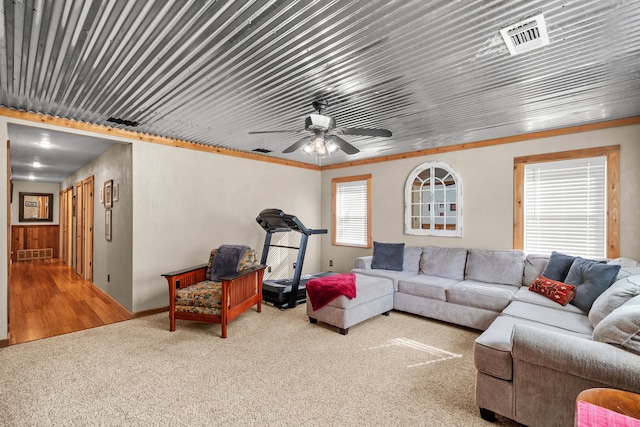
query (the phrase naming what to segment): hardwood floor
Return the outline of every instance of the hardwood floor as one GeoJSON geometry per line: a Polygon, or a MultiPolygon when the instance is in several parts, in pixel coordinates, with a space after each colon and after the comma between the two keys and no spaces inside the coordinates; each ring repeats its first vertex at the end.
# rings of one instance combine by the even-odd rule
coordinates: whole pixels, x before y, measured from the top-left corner
{"type": "Polygon", "coordinates": [[[131,315],[127,310],[92,283],[79,278],[74,271],[59,259],[43,259],[45,260],[22,261],[12,263],[9,288],[9,344],[16,344],[123,321],[129,319],[131,315]]]}

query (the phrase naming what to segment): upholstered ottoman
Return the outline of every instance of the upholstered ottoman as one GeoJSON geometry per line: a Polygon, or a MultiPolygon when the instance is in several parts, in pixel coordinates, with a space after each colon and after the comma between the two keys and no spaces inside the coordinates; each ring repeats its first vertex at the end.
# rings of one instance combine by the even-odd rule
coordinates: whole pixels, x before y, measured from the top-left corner
{"type": "Polygon", "coordinates": [[[350,299],[341,295],[318,310],[314,310],[307,294],[306,310],[311,324],[320,321],[338,328],[341,334],[346,335],[350,327],[356,324],[380,314],[388,315],[393,308],[393,285],[390,279],[360,275],[356,274],[356,298],[350,299]]]}

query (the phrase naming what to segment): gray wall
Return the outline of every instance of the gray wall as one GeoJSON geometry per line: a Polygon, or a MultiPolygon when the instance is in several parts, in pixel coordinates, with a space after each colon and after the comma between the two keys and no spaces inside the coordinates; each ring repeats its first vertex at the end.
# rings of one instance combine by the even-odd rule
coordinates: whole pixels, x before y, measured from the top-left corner
{"type": "Polygon", "coordinates": [[[133,310],[132,272],[133,267],[132,260],[132,149],[131,145],[126,143],[115,144],[92,162],[84,166],[62,182],[60,189],[74,187],[75,195],[75,183],[93,175],[94,180],[94,244],[93,282],[130,311],[133,310]],[[113,203],[112,212],[112,241],[105,240],[105,206],[100,201],[100,190],[108,179],[119,185],[119,200],[113,203]]]}

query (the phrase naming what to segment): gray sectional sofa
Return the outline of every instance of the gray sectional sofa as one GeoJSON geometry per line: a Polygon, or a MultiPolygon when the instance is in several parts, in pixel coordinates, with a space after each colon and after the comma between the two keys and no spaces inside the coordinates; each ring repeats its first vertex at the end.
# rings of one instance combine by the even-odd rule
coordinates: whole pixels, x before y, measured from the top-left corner
{"type": "Polygon", "coordinates": [[[576,396],[585,388],[608,387],[640,393],[640,267],[636,261],[626,259],[604,260],[589,262],[578,258],[584,265],[571,271],[553,271],[560,259],[568,270],[575,257],[548,255],[526,254],[517,250],[495,250],[405,246],[400,268],[389,269],[375,260],[373,255],[356,259],[353,273],[391,279],[394,287],[394,309],[444,321],[483,331],[474,343],[474,361],[476,368],[476,402],[484,419],[492,420],[496,413],[530,426],[573,426],[576,396]],[[529,290],[533,281],[544,273],[570,279],[580,291],[580,308],[570,303],[563,305],[542,294],[529,290]],[[599,285],[587,268],[607,272],[613,283],[608,287],[599,285]]]}

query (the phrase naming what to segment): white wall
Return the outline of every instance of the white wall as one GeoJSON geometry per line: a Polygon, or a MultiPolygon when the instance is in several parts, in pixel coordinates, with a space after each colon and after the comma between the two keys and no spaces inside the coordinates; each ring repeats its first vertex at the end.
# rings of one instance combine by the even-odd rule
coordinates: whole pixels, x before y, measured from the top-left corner
{"type": "MultiPolygon", "coordinates": [[[[620,206],[621,256],[640,260],[640,125],[628,126],[466,150],[325,171],[322,175],[322,226],[331,230],[331,178],[372,173],[372,204],[373,208],[372,231],[374,240],[385,242],[404,242],[410,245],[434,245],[450,247],[497,248],[513,248],[513,158],[520,156],[620,144],[621,148],[620,206]],[[459,238],[405,235],[403,227],[404,215],[404,185],[409,174],[417,165],[430,160],[445,161],[460,173],[464,188],[463,236],[459,238]]],[[[343,272],[351,270],[355,257],[372,254],[372,250],[331,246],[331,238],[324,240],[322,248],[322,265],[326,268],[332,259],[335,271],[343,272]]]]}
{"type": "Polygon", "coordinates": [[[59,197],[60,185],[57,183],[49,183],[30,181],[23,181],[13,180],[13,200],[11,206],[11,224],[16,225],[53,224],[59,224],[59,197]],[[19,222],[19,192],[43,193],[47,194],[49,193],[53,195],[53,205],[51,208],[53,212],[53,217],[51,222],[47,221],[29,222],[19,222]]]}
{"type": "MultiPolygon", "coordinates": [[[[260,211],[266,208],[278,208],[297,217],[310,228],[320,228],[320,172],[221,155],[146,143],[135,143],[133,147],[133,266],[133,311],[142,311],[168,305],[166,280],[159,276],[163,273],[207,262],[210,250],[222,244],[244,244],[256,249],[260,256],[266,233],[255,220],[260,211]]],[[[310,237],[303,273],[318,271],[321,239],[327,239],[325,235],[310,237]]],[[[294,250],[286,264],[292,264],[298,254],[294,250]]]]}

